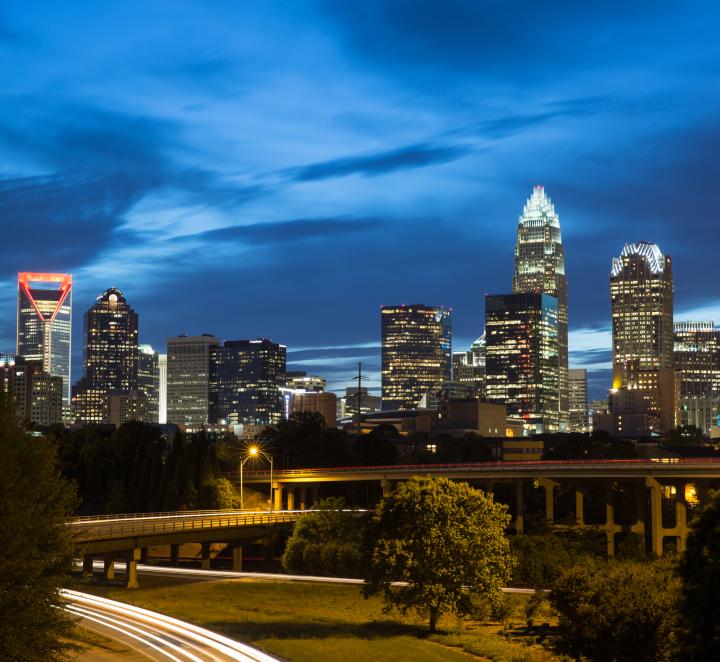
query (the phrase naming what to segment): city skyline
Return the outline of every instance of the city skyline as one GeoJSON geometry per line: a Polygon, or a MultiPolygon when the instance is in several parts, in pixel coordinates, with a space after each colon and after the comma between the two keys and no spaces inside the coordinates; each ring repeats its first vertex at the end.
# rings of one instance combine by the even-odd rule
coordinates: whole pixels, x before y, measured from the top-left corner
{"type": "MultiPolygon", "coordinates": [[[[515,17],[470,3],[452,2],[442,14],[425,7],[409,15],[400,2],[368,3],[362,9],[301,2],[279,14],[257,5],[231,6],[214,13],[200,3],[187,3],[171,13],[145,12],[141,26],[134,21],[139,6],[129,2],[81,17],[47,4],[40,22],[35,8],[7,7],[0,23],[5,101],[0,112],[0,143],[3,149],[0,215],[15,248],[0,261],[0,309],[13,305],[15,272],[36,269],[74,274],[81,308],[109,286],[121,288],[144,316],[141,341],[162,348],[169,334],[210,332],[224,338],[269,337],[288,346],[288,367],[326,375],[333,390],[342,391],[362,359],[374,390],[379,387],[380,344],[375,318],[381,303],[418,301],[453,307],[455,350],[465,349],[482,333],[483,292],[504,292],[512,275],[512,247],[522,203],[533,184],[545,184],[562,217],[569,289],[571,367],[589,367],[590,398],[602,396],[611,377],[607,262],[626,242],[653,241],[673,256],[677,283],[676,319],[720,320],[719,296],[704,266],[712,260],[712,242],[703,242],[714,217],[709,194],[718,175],[714,157],[718,95],[712,75],[719,56],[702,7],[619,6],[593,15],[593,42],[585,40],[588,6],[529,7],[515,17]],[[226,314],[223,292],[242,283],[243,313],[226,314]],[[341,316],[325,317],[329,299],[347,307],[341,316]],[[191,314],[199,301],[208,309],[202,317],[191,314]],[[292,296],[299,278],[307,297],[292,296]],[[126,39],[107,39],[120,28],[126,39]]],[[[11,351],[15,326],[10,314],[0,316],[0,350],[11,351]]],[[[80,374],[80,329],[75,325],[73,375],[80,374]]]]}

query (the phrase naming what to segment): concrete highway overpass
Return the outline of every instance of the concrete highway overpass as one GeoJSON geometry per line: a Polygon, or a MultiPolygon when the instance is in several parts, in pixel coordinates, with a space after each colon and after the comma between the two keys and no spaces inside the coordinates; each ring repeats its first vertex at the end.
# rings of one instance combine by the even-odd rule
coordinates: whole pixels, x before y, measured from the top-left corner
{"type": "MultiPolygon", "coordinates": [[[[691,459],[665,459],[587,460],[565,460],[469,463],[275,470],[272,476],[273,503],[276,510],[286,507],[291,511],[298,505],[301,510],[317,500],[319,488],[325,485],[352,482],[378,482],[384,495],[392,488],[393,483],[415,476],[444,476],[453,480],[467,481],[492,493],[500,485],[514,485],[513,513],[515,533],[523,533],[526,496],[529,483],[545,491],[545,517],[549,523],[555,520],[555,488],[573,489],[575,493],[574,521],[577,526],[586,526],[585,503],[589,494],[604,490],[604,523],[598,526],[606,534],[608,555],[614,555],[617,534],[635,533],[646,538],[649,551],[661,557],[666,539],[672,539],[678,551],[684,549],[687,528],[688,506],[692,507],[706,499],[709,488],[720,487],[720,459],[707,458],[691,459]],[[633,523],[617,523],[613,492],[619,484],[632,487],[635,497],[635,518],[633,523]],[[664,517],[669,507],[674,517],[664,517]]],[[[270,471],[252,470],[243,473],[244,483],[250,485],[270,482],[270,471]]]]}
{"type": "Polygon", "coordinates": [[[177,561],[179,546],[186,543],[201,543],[201,567],[210,569],[210,543],[229,543],[233,551],[233,568],[240,571],[242,564],[242,544],[272,537],[274,528],[280,525],[294,523],[305,512],[266,512],[214,511],[189,511],[154,513],[124,514],[75,518],[69,522],[74,534],[76,550],[83,558],[83,573],[92,576],[94,557],[101,557],[104,561],[104,576],[106,580],[114,579],[115,560],[124,560],[127,565],[126,581],[129,587],[137,587],[137,563],[145,557],[149,547],[166,545],[170,546],[171,559],[177,561]]]}

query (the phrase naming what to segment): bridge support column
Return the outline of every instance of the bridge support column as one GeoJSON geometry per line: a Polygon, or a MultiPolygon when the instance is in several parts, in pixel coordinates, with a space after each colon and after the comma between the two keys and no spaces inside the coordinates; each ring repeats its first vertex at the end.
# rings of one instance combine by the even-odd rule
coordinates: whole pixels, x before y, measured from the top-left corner
{"type": "Polygon", "coordinates": [[[677,550],[678,554],[684,552],[686,547],[686,540],[688,532],[687,521],[687,507],[684,500],[678,500],[675,505],[676,509],[676,522],[677,542],[677,550]]]}
{"type": "Polygon", "coordinates": [[[516,534],[521,535],[524,531],[524,488],[523,481],[521,480],[516,483],[515,514],[515,522],[514,526],[516,534]]]}
{"type": "Polygon", "coordinates": [[[380,484],[381,484],[382,494],[383,497],[388,496],[392,490],[392,482],[388,479],[381,479],[380,484]]]}
{"type": "Polygon", "coordinates": [[[211,543],[207,542],[201,542],[201,568],[204,570],[211,570],[211,557],[210,555],[211,543]]]}
{"type": "Polygon", "coordinates": [[[273,503],[272,508],[276,511],[282,511],[282,498],[283,486],[279,483],[275,483],[273,486],[273,503]]]}
{"type": "Polygon", "coordinates": [[[134,548],[129,551],[127,558],[126,573],[126,588],[131,589],[139,588],[137,569],[137,563],[140,558],[141,554],[140,548],[134,548]]]}
{"type": "Polygon", "coordinates": [[[287,510],[291,511],[295,509],[295,488],[291,487],[287,491],[287,510]]]}
{"type": "Polygon", "coordinates": [[[650,505],[651,503],[650,524],[651,550],[652,554],[658,557],[662,557],[663,553],[662,507],[662,497],[660,485],[654,478],[646,478],[645,484],[650,490],[650,505]]]}
{"type": "Polygon", "coordinates": [[[92,579],[94,571],[93,564],[93,556],[90,554],[85,554],[83,557],[83,569],[82,573],[83,579],[92,579]]]}
{"type": "Polygon", "coordinates": [[[584,495],[582,491],[576,489],[575,494],[575,518],[577,526],[584,526],[584,495]]]}
{"type": "Polygon", "coordinates": [[[180,548],[179,544],[170,544],[170,559],[171,565],[177,567],[179,563],[179,548],[180,548]]]}
{"type": "Polygon", "coordinates": [[[299,509],[301,510],[305,510],[307,506],[306,507],[307,501],[307,488],[305,487],[301,487],[300,490],[300,500],[299,509]]]}
{"type": "Polygon", "coordinates": [[[319,487],[317,486],[313,486],[312,491],[312,502],[311,507],[315,507],[319,500],[319,487]]]}
{"type": "Polygon", "coordinates": [[[115,561],[113,553],[105,553],[103,560],[104,571],[103,573],[104,579],[107,583],[115,578],[115,566],[114,561],[115,561]]]}
{"type": "Polygon", "coordinates": [[[555,482],[547,478],[538,478],[538,483],[545,491],[545,511],[546,521],[549,523],[553,523],[554,519],[554,488],[556,484],[555,482]]]}
{"type": "Polygon", "coordinates": [[[233,558],[233,564],[232,569],[236,572],[242,572],[242,557],[243,555],[242,546],[238,544],[234,546],[232,551],[233,553],[232,560],[233,558]]]}

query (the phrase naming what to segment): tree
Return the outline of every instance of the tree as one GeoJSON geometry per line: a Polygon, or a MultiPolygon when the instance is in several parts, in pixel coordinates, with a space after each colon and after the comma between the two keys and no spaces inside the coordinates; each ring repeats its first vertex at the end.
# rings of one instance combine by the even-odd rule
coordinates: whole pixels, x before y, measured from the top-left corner
{"type": "Polygon", "coordinates": [[[670,566],[665,562],[643,563],[628,561],[587,561],[565,569],[549,594],[550,604],[559,612],[559,649],[574,658],[610,662],[653,662],[670,658],[674,643],[676,616],[675,606],[678,584],[670,566]]]}
{"type": "Polygon", "coordinates": [[[362,577],[364,567],[363,550],[363,534],[367,524],[361,513],[348,511],[344,499],[336,496],[319,501],[313,512],[303,516],[295,525],[282,558],[283,568],[289,572],[341,577],[362,577]]]}
{"type": "Polygon", "coordinates": [[[49,440],[30,436],[22,430],[5,395],[0,391],[0,516],[0,529],[3,533],[3,544],[0,565],[0,660],[60,660],[68,646],[64,639],[72,627],[62,608],[58,589],[69,582],[73,559],[73,542],[66,521],[77,502],[73,485],[61,477],[54,447],[49,440]]]}
{"type": "Polygon", "coordinates": [[[686,549],[680,560],[678,569],[681,580],[681,590],[680,609],[683,627],[680,635],[685,659],[694,661],[720,659],[720,605],[718,598],[720,591],[720,491],[711,492],[710,499],[695,520],[687,538],[686,549]]]}
{"type": "Polygon", "coordinates": [[[382,592],[388,609],[395,607],[405,611],[411,608],[427,609],[429,613],[429,628],[434,632],[441,614],[449,611],[462,612],[470,606],[473,597],[481,595],[491,600],[499,600],[501,588],[511,575],[514,561],[504,530],[510,520],[506,506],[494,503],[491,497],[465,483],[455,483],[445,478],[415,477],[398,486],[378,504],[372,522],[370,538],[373,542],[365,586],[365,597],[382,592]],[[396,582],[407,582],[404,586],[392,585],[396,582]]]}

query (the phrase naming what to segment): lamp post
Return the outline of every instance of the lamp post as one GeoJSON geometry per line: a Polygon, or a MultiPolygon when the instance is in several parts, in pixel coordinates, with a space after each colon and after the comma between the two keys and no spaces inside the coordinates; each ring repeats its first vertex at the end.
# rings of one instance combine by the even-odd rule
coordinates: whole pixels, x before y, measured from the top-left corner
{"type": "Polygon", "coordinates": [[[272,456],[253,445],[252,447],[248,448],[247,455],[240,461],[240,490],[241,510],[244,510],[244,499],[243,476],[243,470],[245,463],[254,458],[261,457],[268,460],[270,464],[270,513],[273,509],[273,495],[272,491],[273,479],[273,460],[272,456]]]}

